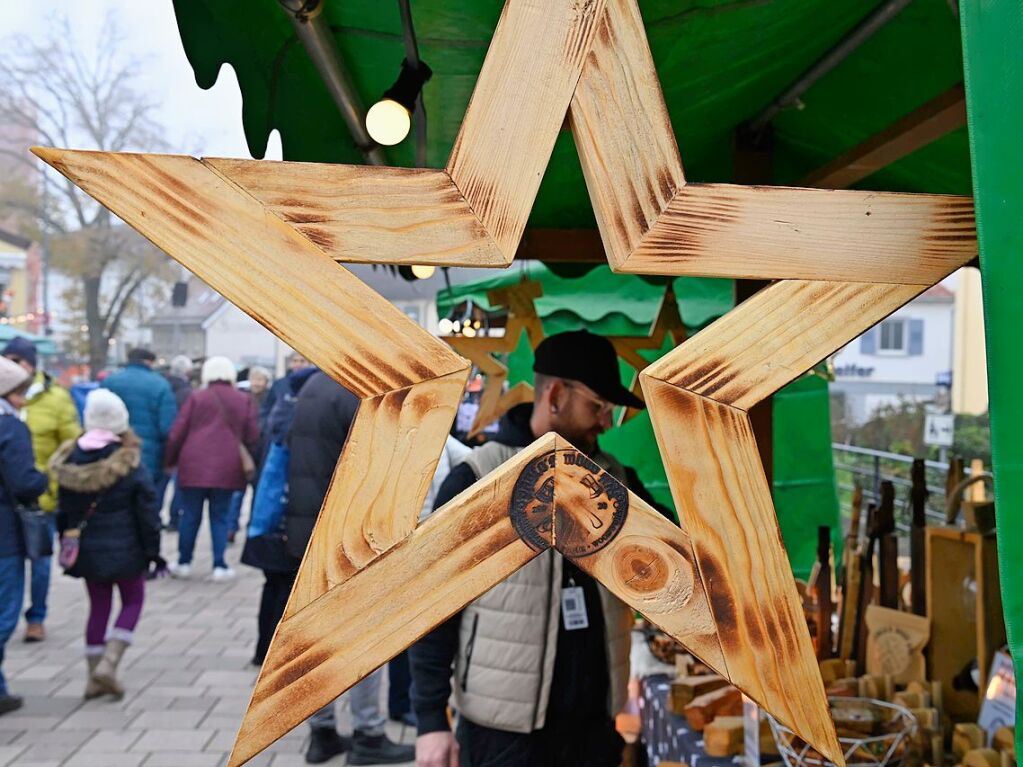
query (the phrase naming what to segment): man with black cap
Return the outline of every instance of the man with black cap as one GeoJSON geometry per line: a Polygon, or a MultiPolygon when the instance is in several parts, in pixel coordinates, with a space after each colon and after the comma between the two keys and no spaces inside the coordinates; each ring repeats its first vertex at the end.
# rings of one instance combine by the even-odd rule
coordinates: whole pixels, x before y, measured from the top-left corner
{"type": "MultiPolygon", "coordinates": [[[[556,766],[618,767],[624,743],[615,731],[614,716],[626,703],[632,611],[565,558],[549,549],[419,641],[410,651],[413,681],[413,702],[418,723],[417,767],[521,767],[556,766]],[[445,710],[453,688],[458,721],[456,735],[451,734],[445,710]]],[[[445,480],[434,503],[437,509],[545,433],[557,432],[616,478],[628,484],[626,467],[598,448],[597,438],[610,427],[614,405],[643,407],[643,403],[623,386],[619,378],[618,360],[610,341],[584,330],[550,336],[535,349],[535,403],[516,406],[503,417],[497,438],[472,452],[445,480]]],[[[634,484],[632,490],[648,495],[634,484]]]]}

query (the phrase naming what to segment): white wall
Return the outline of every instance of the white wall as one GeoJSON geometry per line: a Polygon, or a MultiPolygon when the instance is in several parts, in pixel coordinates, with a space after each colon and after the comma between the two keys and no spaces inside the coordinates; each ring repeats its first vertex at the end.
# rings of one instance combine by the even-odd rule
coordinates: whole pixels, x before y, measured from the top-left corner
{"type": "Polygon", "coordinates": [[[278,347],[281,343],[269,331],[232,304],[225,302],[225,308],[211,319],[206,329],[206,356],[226,356],[237,364],[244,367],[253,364],[260,364],[273,369],[278,347]]]}

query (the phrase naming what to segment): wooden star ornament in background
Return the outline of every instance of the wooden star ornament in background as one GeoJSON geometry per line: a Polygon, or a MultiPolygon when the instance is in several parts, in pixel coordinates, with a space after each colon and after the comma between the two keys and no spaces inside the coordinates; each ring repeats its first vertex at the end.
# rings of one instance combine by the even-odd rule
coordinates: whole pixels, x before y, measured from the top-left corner
{"type": "MultiPolygon", "coordinates": [[[[653,323],[647,336],[615,336],[609,338],[620,358],[635,369],[636,373],[630,386],[632,393],[645,400],[643,393],[639,375],[650,363],[639,352],[643,350],[661,351],[666,339],[671,338],[673,348],[679,345],[687,338],[687,332],[681,317],[673,287],[669,285],[666,290],[653,323]]],[[[638,408],[623,407],[618,420],[619,426],[630,420],[641,412],[638,408]]]]}
{"type": "Polygon", "coordinates": [[[508,319],[503,337],[485,336],[447,336],[443,338],[453,349],[471,361],[486,377],[476,416],[466,437],[472,438],[514,406],[533,401],[533,386],[521,381],[507,391],[503,388],[508,376],[508,366],[494,358],[493,353],[512,353],[517,347],[522,333],[526,332],[531,348],[535,349],[544,338],[542,322],[536,312],[534,300],[542,295],[542,286],[538,281],[526,280],[518,284],[489,291],[487,295],[491,306],[507,307],[508,319]]]}
{"type": "Polygon", "coordinates": [[[555,550],[581,567],[696,653],[833,762],[844,762],[746,412],[754,404],[976,255],[972,201],[960,197],[687,183],[635,0],[508,0],[444,171],[41,150],[40,156],[360,397],[362,404],[331,484],[287,608],[260,674],[229,764],[239,766],[357,681],[535,556],[555,550]],[[513,258],[566,112],[611,266],[623,272],[781,279],[652,365],[640,376],[681,523],[680,530],[651,512],[563,440],[548,434],[416,528],[416,521],[470,366],[333,261],[505,266],[513,258]]]}

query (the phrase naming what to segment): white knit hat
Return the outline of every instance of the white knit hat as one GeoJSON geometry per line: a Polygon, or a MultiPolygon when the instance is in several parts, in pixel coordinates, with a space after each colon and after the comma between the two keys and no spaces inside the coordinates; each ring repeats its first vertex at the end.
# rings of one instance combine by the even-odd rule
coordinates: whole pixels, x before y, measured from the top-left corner
{"type": "Polygon", "coordinates": [[[222,381],[234,384],[238,376],[234,365],[227,357],[219,356],[215,356],[207,359],[203,364],[201,372],[201,381],[204,386],[213,382],[222,381]]]}
{"type": "Polygon", "coordinates": [[[119,396],[107,389],[99,388],[88,393],[84,410],[84,423],[86,430],[101,429],[117,434],[123,434],[129,430],[129,417],[127,408],[119,396]]]}
{"type": "Polygon", "coordinates": [[[0,397],[4,397],[22,385],[25,381],[31,377],[30,373],[17,363],[10,360],[5,357],[0,357],[0,397]]]}

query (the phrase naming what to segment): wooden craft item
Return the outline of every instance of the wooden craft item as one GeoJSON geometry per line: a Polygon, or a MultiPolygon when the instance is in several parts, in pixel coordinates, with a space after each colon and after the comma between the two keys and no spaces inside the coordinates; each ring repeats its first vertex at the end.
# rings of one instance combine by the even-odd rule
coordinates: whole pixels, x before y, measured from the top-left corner
{"type": "Polygon", "coordinates": [[[701,696],[728,685],[727,680],[715,674],[677,678],[671,684],[669,694],[669,707],[672,712],[680,716],[685,716],[685,708],[697,698],[701,696]]]}
{"type": "Polygon", "coordinates": [[[544,549],[568,556],[834,762],[844,764],[749,420],[749,409],[975,256],[977,248],[972,200],[949,196],[687,183],[635,0],[509,0],[494,35],[448,163],[443,170],[379,168],[38,149],[36,154],[361,398],[359,410],[228,764],[241,765],[367,674],[544,549]],[[630,506],[620,520],[609,516],[599,552],[561,532],[586,530],[591,494],[568,443],[548,435],[416,528],[418,515],[468,374],[469,364],[333,261],[506,266],[514,256],[566,113],[609,261],[620,272],[778,280],[643,371],[640,377],[682,529],[608,483],[630,506]],[[512,525],[514,484],[541,471],[532,461],[551,461],[558,511],[538,514],[537,526],[512,525]]]}
{"type": "Polygon", "coordinates": [[[1001,767],[1002,762],[1002,758],[999,752],[993,749],[987,748],[977,748],[966,752],[962,759],[963,767],[1001,767]]]}
{"type": "Polygon", "coordinates": [[[895,494],[893,482],[886,480],[881,483],[880,492],[880,501],[877,512],[878,559],[879,603],[883,608],[899,609],[899,590],[900,580],[897,562],[898,550],[894,512],[895,494]]]}
{"type": "MultiPolygon", "coordinates": [[[[687,338],[687,331],[680,315],[675,291],[669,284],[661,300],[657,314],[648,334],[644,336],[617,336],[609,337],[619,357],[636,370],[630,388],[631,392],[642,399],[643,395],[639,374],[650,364],[639,352],[643,350],[661,350],[666,339],[670,338],[675,348],[687,338]]],[[[619,417],[618,426],[626,423],[641,412],[638,408],[624,407],[619,417]]]]}
{"type": "Polygon", "coordinates": [[[835,706],[831,712],[840,736],[845,732],[845,737],[857,737],[868,736],[876,734],[880,728],[881,720],[876,708],[868,704],[850,705],[835,706]]]}
{"type": "Polygon", "coordinates": [[[890,675],[896,684],[906,684],[912,681],[923,681],[926,677],[926,666],[923,651],[930,638],[930,620],[926,617],[878,606],[870,605],[866,613],[866,623],[868,631],[867,672],[873,675],[890,675]]]}
{"type": "Polygon", "coordinates": [[[818,526],[817,572],[815,582],[816,606],[816,626],[817,658],[822,659],[830,658],[833,654],[832,620],[833,614],[830,527],[826,526],[818,526]]]}
{"type": "Polygon", "coordinates": [[[742,694],[736,687],[726,686],[713,691],[695,697],[689,704],[684,707],[684,715],[689,725],[693,730],[701,731],[718,716],[741,716],[743,708],[742,694]]]}
{"type": "Polygon", "coordinates": [[[844,659],[833,658],[831,659],[822,660],[819,665],[823,681],[825,685],[829,685],[835,682],[855,675],[855,663],[844,659]]]}
{"type": "Polygon", "coordinates": [[[517,404],[533,401],[533,386],[521,381],[506,392],[504,388],[509,368],[494,357],[494,353],[510,353],[517,348],[522,333],[526,332],[531,348],[535,349],[544,338],[542,322],[536,312],[534,300],[542,295],[542,286],[538,281],[526,280],[515,285],[491,290],[487,295],[492,306],[505,306],[509,312],[504,336],[447,336],[443,338],[453,349],[470,360],[486,377],[477,412],[467,437],[473,437],[517,404]]]}
{"type": "Polygon", "coordinates": [[[926,615],[926,548],[925,544],[926,530],[926,504],[929,493],[926,482],[926,462],[922,459],[914,459],[911,470],[911,488],[910,497],[912,514],[910,534],[910,570],[912,611],[918,615],[926,615]]]}
{"type": "Polygon", "coordinates": [[[953,753],[960,762],[968,751],[985,747],[986,742],[986,733],[976,722],[960,723],[954,725],[951,744],[953,753]]]}
{"type": "Polygon", "coordinates": [[[742,752],[744,742],[745,722],[743,716],[720,716],[705,727],[703,733],[704,749],[707,755],[713,757],[728,757],[742,752]]]}
{"type": "Polygon", "coordinates": [[[877,507],[873,504],[869,504],[867,516],[867,539],[861,550],[859,570],[859,589],[856,599],[855,623],[851,628],[853,635],[853,654],[859,670],[866,671],[867,638],[867,630],[865,619],[867,608],[875,601],[874,572],[874,553],[879,534],[877,519],[877,507]]]}
{"type": "Polygon", "coordinates": [[[999,751],[1015,750],[1015,726],[1004,726],[995,731],[992,738],[992,747],[999,751]]]}

